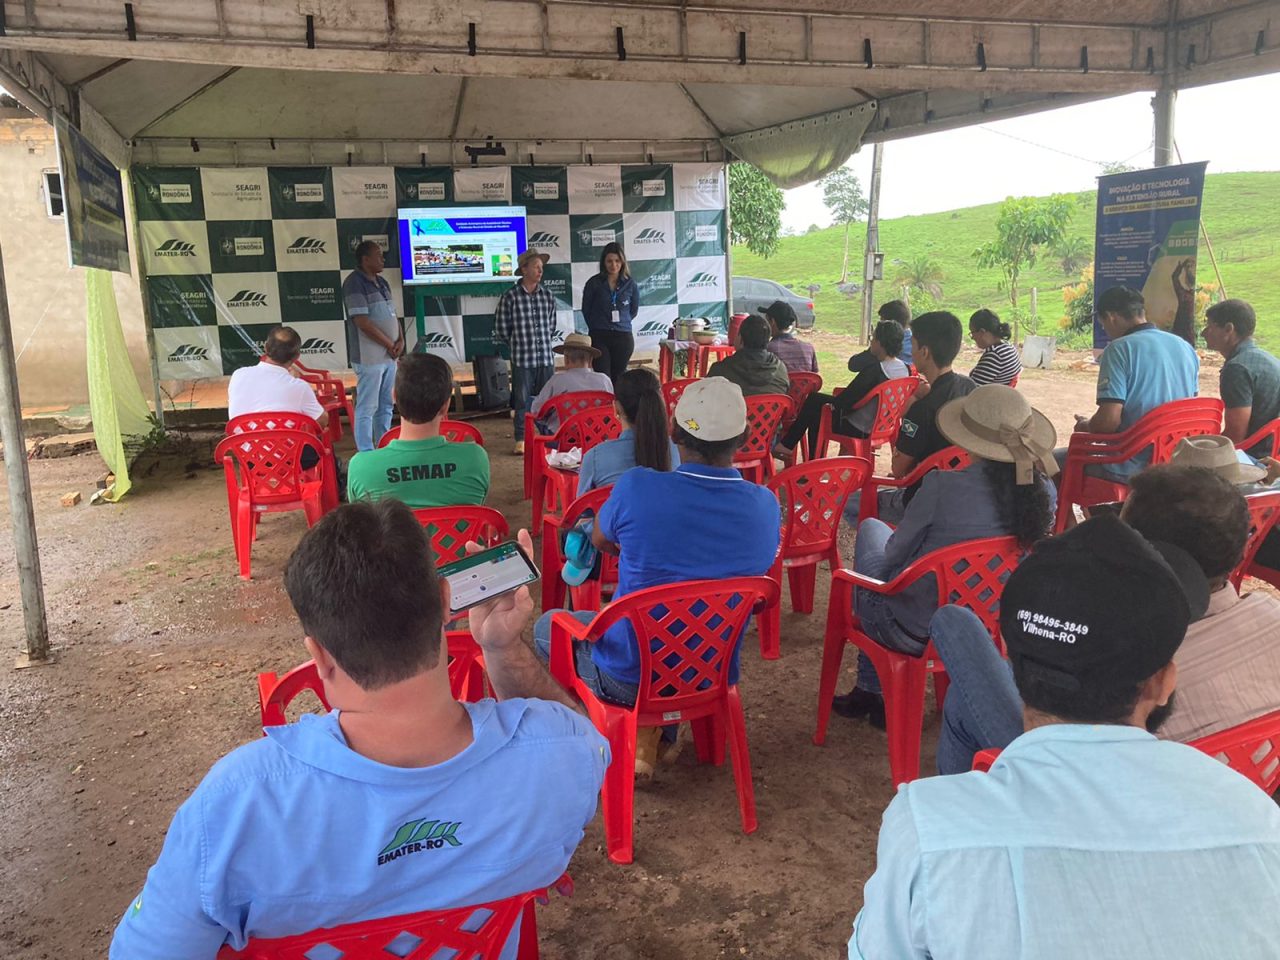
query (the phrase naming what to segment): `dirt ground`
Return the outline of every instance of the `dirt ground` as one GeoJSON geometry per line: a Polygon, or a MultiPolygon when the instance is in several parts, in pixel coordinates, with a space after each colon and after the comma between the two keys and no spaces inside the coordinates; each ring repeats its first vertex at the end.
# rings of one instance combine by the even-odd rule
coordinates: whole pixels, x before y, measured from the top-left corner
{"type": "MultiPolygon", "coordinates": [[[[212,436],[192,437],[187,448],[142,462],[135,490],[118,506],[60,508],[59,495],[78,489],[86,499],[103,467],[95,455],[31,462],[46,596],[57,663],[25,672],[9,669],[23,634],[9,516],[0,528],[0,628],[9,652],[0,667],[0,787],[6,802],[0,825],[0,954],[7,958],[104,957],[112,930],[158,853],[173,811],[219,756],[258,735],[255,673],[288,669],[306,657],[279,580],[285,559],[306,527],[300,513],[268,515],[254,550],[254,581],[237,579],[222,476],[211,464],[212,436]]],[[[598,816],[571,864],[577,892],[540,910],[544,957],[634,960],[755,956],[810,958],[841,956],[874,859],[880,815],[891,796],[884,735],[865,724],[834,717],[825,747],[811,744],[827,591],[820,575],[814,615],[796,615],[784,604],[782,659],[762,662],[754,629],[745,640],[742,682],[759,818],[758,832],[742,835],[730,768],[697,767],[689,751],[636,798],[636,862],[623,868],[607,861],[598,816]]],[[[1019,386],[1065,435],[1074,412],[1091,412],[1096,368],[1072,370],[1059,356],[1057,371],[1026,371],[1019,386]]],[[[528,522],[529,506],[519,498],[520,459],[510,455],[509,420],[479,419],[493,459],[493,504],[516,526],[528,522]]],[[[938,723],[930,705],[926,710],[923,771],[930,773],[938,723]]],[[[1216,395],[1215,367],[1206,369],[1201,392],[1216,395]]],[[[847,655],[841,689],[849,685],[854,657],[847,655]]],[[[956,366],[966,370],[976,357],[967,354],[956,366]]],[[[339,452],[350,455],[349,434],[339,452]]]]}

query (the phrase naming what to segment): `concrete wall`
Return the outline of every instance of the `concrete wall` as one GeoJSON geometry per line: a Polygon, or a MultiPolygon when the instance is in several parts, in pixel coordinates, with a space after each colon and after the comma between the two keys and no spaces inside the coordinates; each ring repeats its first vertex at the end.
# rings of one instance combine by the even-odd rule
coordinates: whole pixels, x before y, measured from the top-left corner
{"type": "MultiPolygon", "coordinates": [[[[74,407],[88,404],[85,344],[85,269],[69,267],[64,219],[47,216],[42,171],[58,168],[53,128],[19,110],[0,109],[0,240],[17,361],[20,395],[24,409],[74,407]]],[[[136,277],[113,273],[117,301],[130,358],[145,396],[151,398],[150,365],[146,346],[139,287],[136,277]]]]}

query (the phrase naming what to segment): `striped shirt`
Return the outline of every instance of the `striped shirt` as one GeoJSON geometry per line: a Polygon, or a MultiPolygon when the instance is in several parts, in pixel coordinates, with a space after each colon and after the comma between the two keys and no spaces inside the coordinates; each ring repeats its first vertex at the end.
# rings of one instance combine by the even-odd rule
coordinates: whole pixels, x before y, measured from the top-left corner
{"type": "Polygon", "coordinates": [[[792,334],[786,333],[772,338],[765,347],[783,362],[789,373],[804,372],[819,372],[814,346],[797,338],[792,334]]]}
{"type": "Polygon", "coordinates": [[[522,368],[554,366],[552,343],[556,327],[556,302],[552,293],[541,283],[530,294],[521,282],[517,282],[501,296],[495,315],[495,337],[509,346],[511,363],[522,368]]]}
{"type": "Polygon", "coordinates": [[[981,385],[994,383],[1008,385],[1021,373],[1021,362],[1019,352],[1013,344],[1004,341],[993,344],[984,350],[982,356],[969,375],[976,384],[981,385]]]}

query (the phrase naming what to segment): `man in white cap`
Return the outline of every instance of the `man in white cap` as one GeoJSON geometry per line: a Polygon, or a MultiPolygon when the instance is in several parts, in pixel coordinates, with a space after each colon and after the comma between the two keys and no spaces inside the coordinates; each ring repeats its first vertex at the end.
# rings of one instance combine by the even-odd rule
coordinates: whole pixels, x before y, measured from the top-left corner
{"type": "MultiPolygon", "coordinates": [[[[780,531],[778,501],[767,489],[744,480],[731,462],[746,435],[746,406],[741,390],[724,378],[708,377],[691,384],[678,400],[673,419],[673,439],[680,448],[680,466],[668,473],[638,466],[621,476],[597,517],[592,539],[597,549],[620,554],[617,598],[647,588],[681,581],[763,575],[771,568],[779,543],[780,531]]],[[[598,642],[579,644],[574,657],[579,676],[603,698],[625,705],[634,704],[640,679],[640,660],[637,641],[628,622],[612,626],[598,642]]],[[[640,728],[635,772],[642,777],[652,776],[657,750],[658,728],[640,728]]],[[[544,613],[534,628],[534,650],[545,663],[550,657],[550,613],[544,613]]],[[[736,649],[729,667],[728,682],[737,683],[739,654],[736,649]]],[[[574,615],[588,624],[597,614],[585,610],[574,615]]]]}
{"type": "Polygon", "coordinates": [[[526,249],[518,258],[516,273],[520,280],[502,295],[495,313],[495,337],[509,346],[512,371],[512,406],[515,412],[514,420],[515,454],[522,454],[524,450],[524,416],[530,409],[532,400],[555,373],[552,341],[556,327],[556,302],[554,296],[541,282],[544,266],[550,259],[549,255],[526,249]]]}
{"type": "MultiPolygon", "coordinates": [[[[613,383],[607,374],[596,372],[592,367],[593,361],[601,356],[601,351],[593,346],[590,337],[584,334],[572,333],[567,336],[564,343],[553,348],[553,353],[564,356],[564,368],[553,375],[541,389],[530,407],[537,412],[549,399],[568,393],[588,391],[601,391],[613,394],[613,383]]],[[[554,413],[539,427],[553,434],[559,427],[559,417],[554,413]]]]}

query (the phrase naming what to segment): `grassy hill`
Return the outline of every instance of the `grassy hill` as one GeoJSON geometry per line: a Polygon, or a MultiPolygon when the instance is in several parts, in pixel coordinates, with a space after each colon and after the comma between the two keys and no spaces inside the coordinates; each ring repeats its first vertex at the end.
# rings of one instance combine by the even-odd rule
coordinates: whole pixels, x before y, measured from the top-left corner
{"type": "MultiPolygon", "coordinates": [[[[1208,175],[1202,217],[1218,260],[1228,295],[1251,301],[1259,316],[1258,341],[1280,352],[1280,172],[1208,175]]],[[[966,319],[976,308],[987,305],[1003,315],[1008,311],[1008,295],[999,289],[1000,271],[978,269],[972,256],[974,249],[994,236],[999,203],[945,212],[880,221],[880,246],[885,255],[885,281],[893,281],[902,263],[927,255],[943,270],[941,306],[966,319]]],[[[812,283],[823,287],[814,297],[818,329],[827,333],[856,335],[860,321],[861,292],[848,297],[836,290],[842,259],[843,227],[832,227],[801,236],[782,238],[778,254],[765,260],[738,246],[733,249],[733,274],[768,278],[802,292],[812,283]]],[[[1022,276],[1020,306],[1027,311],[1031,287],[1038,288],[1041,333],[1057,332],[1058,318],[1063,314],[1061,287],[1078,282],[1077,275],[1065,275],[1056,259],[1048,257],[1022,276]]],[[[1078,205],[1068,232],[1094,240],[1095,191],[1076,194],[1078,205]]],[[[851,279],[858,279],[865,240],[865,224],[856,224],[850,232],[851,279]]],[[[1197,279],[1203,284],[1216,282],[1202,241],[1197,279]]],[[[894,283],[876,283],[876,303],[900,296],[894,283]]]]}

